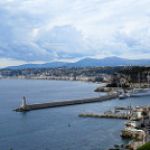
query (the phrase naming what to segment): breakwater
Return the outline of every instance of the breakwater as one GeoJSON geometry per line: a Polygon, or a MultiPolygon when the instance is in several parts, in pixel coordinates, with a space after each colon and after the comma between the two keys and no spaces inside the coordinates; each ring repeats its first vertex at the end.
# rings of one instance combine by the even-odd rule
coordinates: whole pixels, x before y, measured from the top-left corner
{"type": "Polygon", "coordinates": [[[15,111],[20,112],[35,110],[40,109],[52,108],[56,107],[60,107],[72,105],[75,105],[88,103],[101,102],[109,100],[111,100],[118,97],[118,95],[116,94],[110,94],[112,95],[107,95],[99,97],[89,98],[76,100],[60,101],[45,103],[30,104],[26,104],[23,106],[18,107],[20,108],[15,109],[15,111]]]}
{"type": "Polygon", "coordinates": [[[109,114],[105,114],[91,113],[83,113],[78,115],[80,116],[78,117],[85,117],[98,118],[102,118],[115,119],[128,119],[129,117],[129,115],[127,114],[117,114],[113,113],[109,114]]]}

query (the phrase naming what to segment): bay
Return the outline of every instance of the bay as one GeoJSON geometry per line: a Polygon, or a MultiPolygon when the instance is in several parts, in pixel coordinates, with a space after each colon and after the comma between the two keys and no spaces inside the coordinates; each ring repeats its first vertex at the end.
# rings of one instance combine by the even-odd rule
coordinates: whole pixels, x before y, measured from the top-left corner
{"type": "Polygon", "coordinates": [[[100,103],[96,103],[57,108],[47,109],[32,111],[24,113],[20,113],[11,111],[20,105],[21,101],[21,97],[25,95],[27,97],[28,103],[33,103],[53,101],[57,101],[73,99],[77,99],[91,97],[96,97],[100,95],[94,92],[94,90],[98,85],[94,83],[90,83],[69,81],[59,81],[37,80],[13,80],[0,80],[0,150],[10,150],[11,147],[14,150],[106,150],[111,147],[115,144],[121,144],[125,142],[121,139],[120,135],[120,131],[124,125],[124,120],[103,119],[99,119],[83,118],[78,117],[79,113],[86,112],[103,112],[112,108],[115,106],[124,106],[131,104],[135,106],[138,105],[149,105],[149,97],[132,98],[132,99],[123,100],[113,99],[115,100],[100,103]]]}

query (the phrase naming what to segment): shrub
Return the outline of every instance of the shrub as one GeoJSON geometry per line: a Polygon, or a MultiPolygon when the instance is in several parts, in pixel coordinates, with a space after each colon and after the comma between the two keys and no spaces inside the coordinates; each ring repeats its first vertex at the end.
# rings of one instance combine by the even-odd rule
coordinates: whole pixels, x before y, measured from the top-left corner
{"type": "Polygon", "coordinates": [[[150,150],[150,142],[149,142],[145,144],[136,150],[150,150]]]}

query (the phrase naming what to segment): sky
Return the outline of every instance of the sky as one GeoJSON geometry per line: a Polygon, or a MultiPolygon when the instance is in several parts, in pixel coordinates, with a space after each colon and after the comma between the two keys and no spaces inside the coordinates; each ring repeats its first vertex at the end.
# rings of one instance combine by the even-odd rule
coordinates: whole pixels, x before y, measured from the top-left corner
{"type": "Polygon", "coordinates": [[[86,57],[99,58],[114,56],[133,59],[150,58],[150,0],[0,0],[0,67],[12,65],[17,65],[27,63],[42,63],[54,61],[75,61],[86,57]]]}

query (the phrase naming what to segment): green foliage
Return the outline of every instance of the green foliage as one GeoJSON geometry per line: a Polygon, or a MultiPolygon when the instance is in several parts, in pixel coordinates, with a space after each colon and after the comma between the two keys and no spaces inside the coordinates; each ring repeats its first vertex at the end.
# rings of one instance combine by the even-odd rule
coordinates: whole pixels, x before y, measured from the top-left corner
{"type": "Polygon", "coordinates": [[[149,142],[145,144],[136,150],[150,150],[150,142],[149,142]]]}

